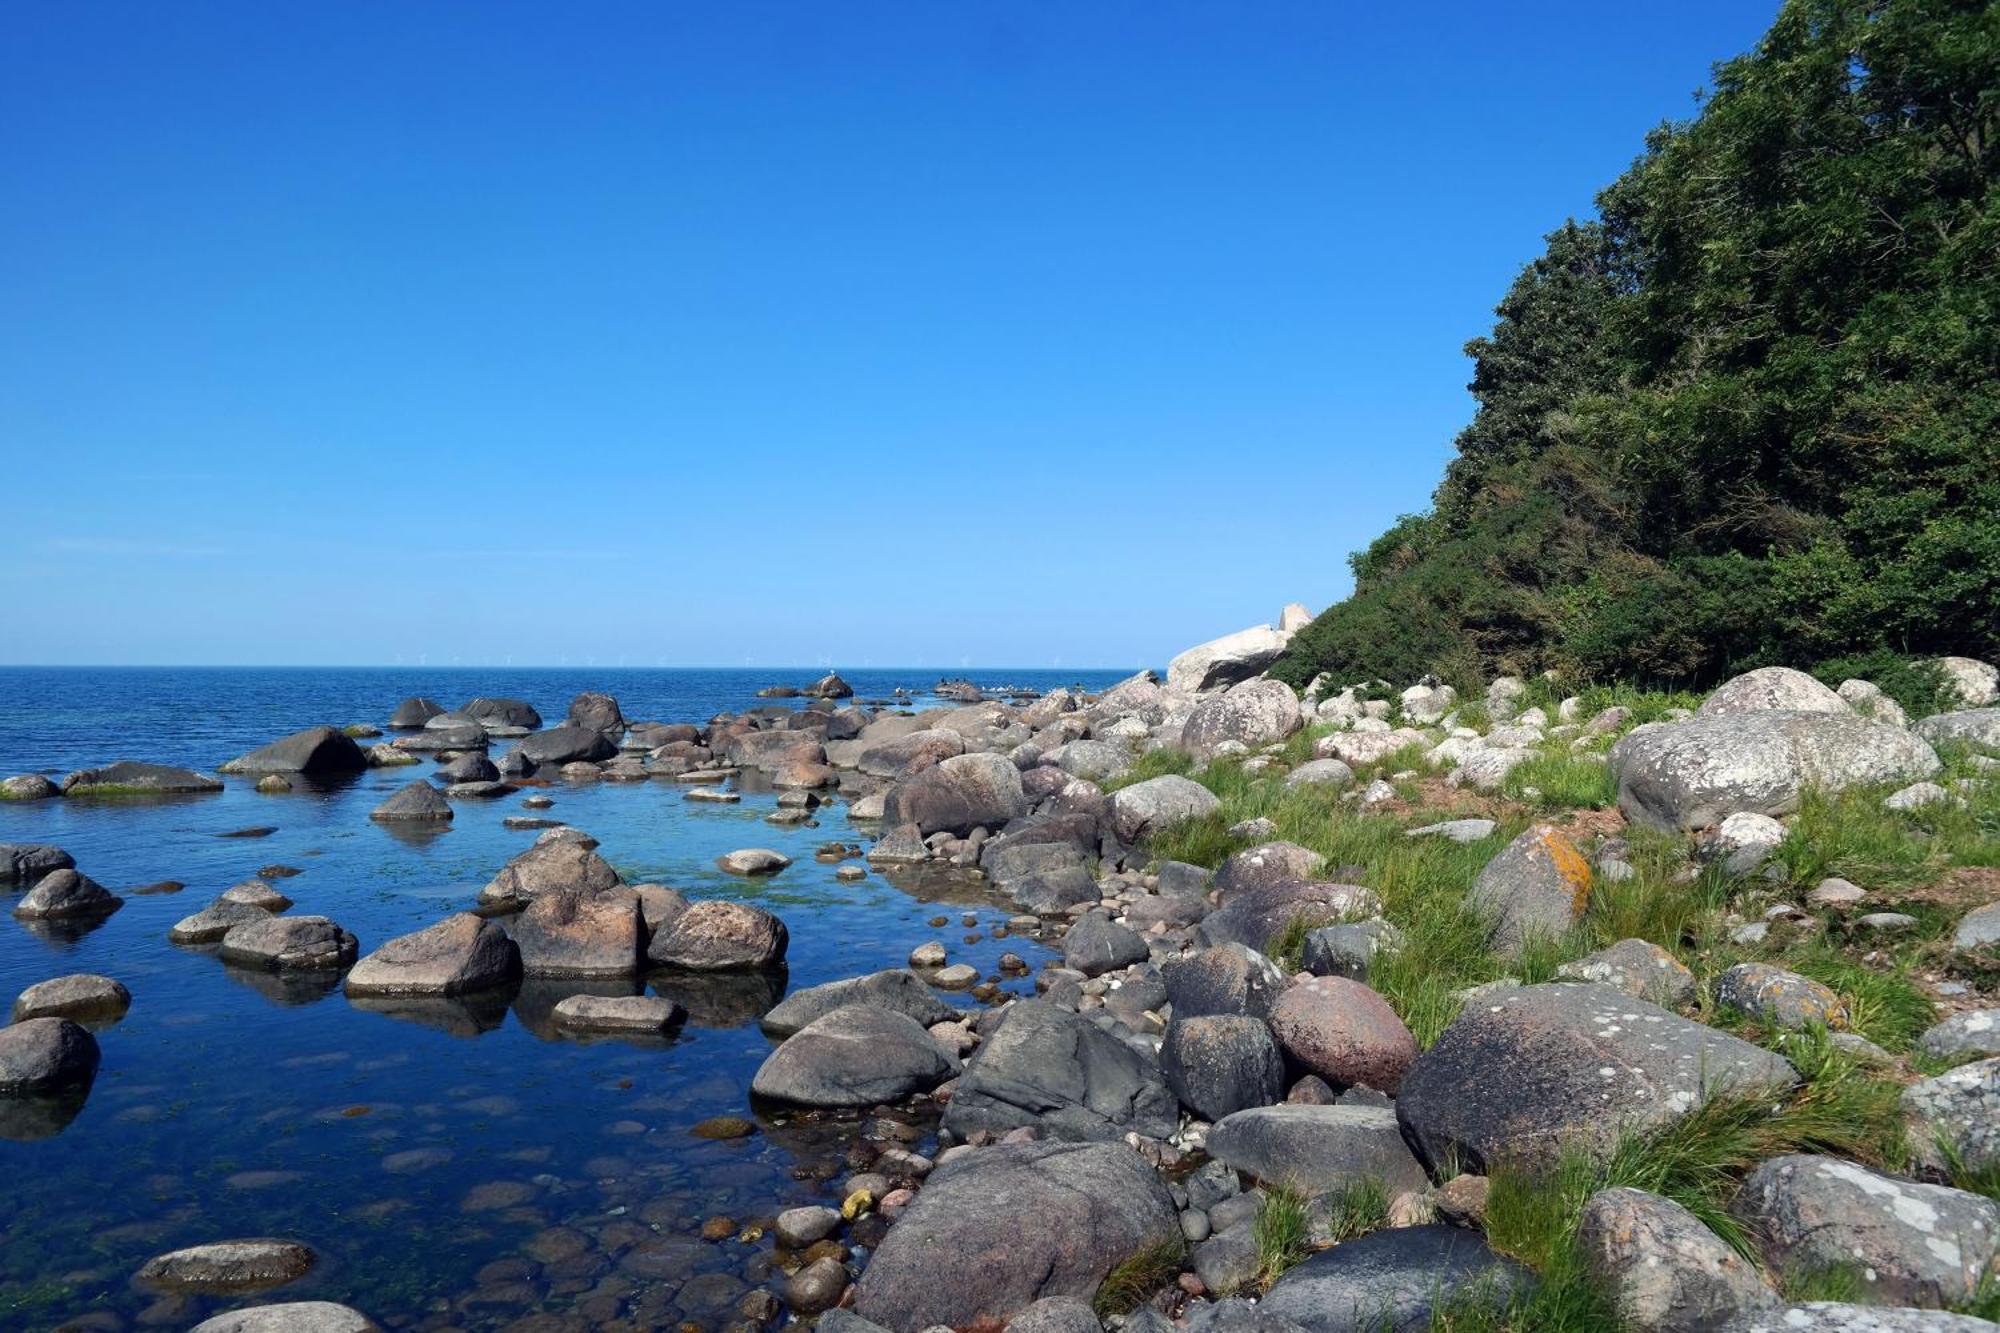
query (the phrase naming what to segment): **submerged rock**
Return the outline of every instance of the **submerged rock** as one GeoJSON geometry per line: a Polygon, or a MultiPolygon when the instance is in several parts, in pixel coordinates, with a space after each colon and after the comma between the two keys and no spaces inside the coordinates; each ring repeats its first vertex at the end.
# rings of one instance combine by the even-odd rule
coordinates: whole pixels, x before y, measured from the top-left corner
{"type": "Polygon", "coordinates": [[[136,1278],[144,1285],[171,1291],[205,1293],[227,1293],[270,1289],[299,1279],[312,1269],[317,1258],[311,1248],[295,1242],[259,1238],[208,1243],[156,1256],[141,1267],[136,1278]]]}

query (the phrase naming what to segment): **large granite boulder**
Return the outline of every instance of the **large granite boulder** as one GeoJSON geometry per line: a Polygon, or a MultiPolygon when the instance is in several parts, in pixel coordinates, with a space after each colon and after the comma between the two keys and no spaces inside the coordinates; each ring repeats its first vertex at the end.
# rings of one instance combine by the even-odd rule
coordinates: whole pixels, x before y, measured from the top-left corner
{"type": "Polygon", "coordinates": [[[858,1108],[896,1101],[929,1090],[960,1072],[960,1062],[913,1019],[902,1013],[863,1004],[838,1008],[818,1018],[789,1037],[763,1062],[752,1079],[752,1093],[769,1099],[816,1108],[858,1108]]]}
{"type": "Polygon", "coordinates": [[[555,766],[575,762],[594,762],[612,758],[618,753],[617,744],[603,732],[592,728],[568,724],[523,737],[516,748],[519,753],[538,767],[546,765],[555,766]]]}
{"type": "Polygon", "coordinates": [[[1984,707],[1935,715],[1918,722],[1913,729],[1918,736],[1935,744],[1955,744],[1991,754],[2000,754],[2000,707],[1984,707]]]}
{"type": "Polygon", "coordinates": [[[411,782],[374,808],[369,815],[372,820],[383,822],[449,822],[455,813],[442,793],[426,779],[418,779],[411,782]]]}
{"type": "Polygon", "coordinates": [[[1220,808],[1220,800],[1205,787],[1189,778],[1170,774],[1139,782],[1116,791],[1111,797],[1110,820],[1117,837],[1126,844],[1137,844],[1150,835],[1187,820],[1211,814],[1220,808]]]}
{"type": "Polygon", "coordinates": [[[1391,1199],[1399,1192],[1426,1189],[1428,1179],[1402,1136],[1394,1110],[1384,1105],[1320,1105],[1287,1103],[1240,1110],[1214,1124],[1205,1145],[1212,1158],[1260,1180],[1314,1196],[1368,1179],[1377,1181],[1391,1199]]]}
{"type": "Polygon", "coordinates": [[[1019,769],[1006,757],[988,752],[954,756],[896,784],[884,797],[884,820],[890,825],[915,824],[924,835],[943,831],[965,836],[978,826],[993,831],[1027,812],[1027,803],[1019,769]]]}
{"type": "Polygon", "coordinates": [[[761,1018],[761,1028],[770,1036],[787,1037],[835,1009],[851,1005],[865,1005],[902,1014],[925,1028],[960,1017],[959,1011],[942,1000],[921,977],[908,969],[898,968],[794,991],[761,1018]]]}
{"type": "Polygon", "coordinates": [[[31,1018],[58,1017],[86,1024],[101,1025],[120,1019],[129,1009],[131,1002],[129,989],[113,978],[97,974],[77,973],[49,979],[26,987],[15,1001],[12,1017],[15,1024],[31,1018]]]}
{"type": "Polygon", "coordinates": [[[1181,1243],[1180,1225],[1171,1194],[1146,1160],[1121,1144],[1031,1143],[984,1148],[937,1169],[874,1253],[857,1285],[854,1312],[896,1333],[915,1333],[941,1324],[963,1329],[981,1321],[1002,1321],[1038,1299],[1061,1295],[1089,1301],[1110,1272],[1129,1259],[1181,1243]]]}
{"type": "Polygon", "coordinates": [[[1282,1054],[1266,1023],[1251,1017],[1215,1014],[1175,1018],[1168,1026],[1160,1051],[1161,1074],[1181,1104],[1203,1119],[1214,1121],[1246,1108],[1269,1105],[1283,1097],[1285,1068],[1282,1054]]]}
{"type": "Polygon", "coordinates": [[[90,1084],[101,1060],[98,1045],[90,1033],[69,1018],[37,1017],[18,1021],[0,1029],[0,1097],[41,1097],[90,1084]]]}
{"type": "Polygon", "coordinates": [[[883,719],[865,729],[862,736],[850,743],[858,750],[855,765],[862,773],[872,776],[896,779],[912,776],[965,752],[965,739],[959,733],[946,729],[908,731],[874,740],[877,728],[890,719],[883,719]]]}
{"type": "Polygon", "coordinates": [[[1967,1064],[1913,1084],[1903,1092],[1899,1103],[1910,1132],[1910,1141],[1922,1162],[1933,1169],[1943,1169],[1951,1156],[1970,1171],[1991,1171],[2000,1167],[2000,1056],[1967,1064]]]}
{"type": "Polygon", "coordinates": [[[509,985],[523,975],[519,949],[500,924],[463,911],[416,932],[391,939],[358,962],[344,981],[349,995],[421,995],[450,996],[491,991],[509,985]]]}
{"type": "Polygon", "coordinates": [[[190,1333],[380,1333],[380,1325],[351,1307],[323,1301],[305,1301],[247,1307],[216,1315],[194,1326],[190,1333]]]}
{"type": "Polygon", "coordinates": [[[1587,907],[1593,882],[1590,863],[1560,831],[1548,825],[1536,825],[1518,836],[1483,869],[1468,895],[1469,904],[1491,922],[1490,947],[1506,957],[1517,958],[1530,941],[1557,941],[1566,936],[1587,907]]]}
{"type": "Polygon", "coordinates": [[[638,973],[644,966],[643,914],[636,893],[622,886],[604,889],[563,888],[536,895],[514,921],[513,932],[524,974],[531,977],[622,977],[638,973]]]}
{"type": "Polygon", "coordinates": [[[1006,1008],[998,1026],[969,1061],[944,1115],[944,1127],[963,1138],[982,1128],[1002,1132],[1026,1126],[1065,1140],[1115,1140],[1130,1132],[1162,1139],[1176,1128],[1178,1104],[1155,1063],[1080,1015],[1040,1000],[1020,1000],[1006,1008]]]}
{"type": "Polygon", "coordinates": [[[626,729],[626,722],[618,701],[608,693],[588,691],[576,695],[569,705],[565,725],[598,732],[614,742],[622,737],[626,729]]]}
{"type": "Polygon", "coordinates": [[[322,725],[286,736],[221,765],[219,770],[225,773],[255,775],[271,773],[337,776],[362,772],[368,767],[367,755],[350,736],[335,727],[322,725]]]}
{"type": "Polygon", "coordinates": [[[1534,1282],[1527,1269],[1492,1250],[1477,1232],[1433,1224],[1379,1231],[1316,1253],[1280,1277],[1258,1306],[1261,1316],[1289,1319],[1309,1333],[1417,1333],[1434,1328],[1433,1316],[1464,1301],[1497,1311],[1534,1282]]]}
{"type": "Polygon", "coordinates": [[[1714,690],[1698,709],[1699,716],[1716,716],[1778,710],[1845,714],[1854,710],[1837,692],[1806,673],[1785,667],[1769,667],[1755,670],[1734,677],[1714,690]]]}
{"type": "Polygon", "coordinates": [[[63,849],[52,844],[0,843],[0,884],[9,885],[31,884],[51,872],[62,869],[75,869],[74,859],[63,849]]]}
{"type": "Polygon", "coordinates": [[[1243,891],[1266,888],[1274,884],[1313,881],[1325,865],[1324,855],[1296,843],[1277,841],[1262,844],[1235,852],[1225,859],[1214,875],[1212,886],[1220,902],[1226,902],[1243,891]]]}
{"type": "Polygon", "coordinates": [[[526,701],[517,699],[480,697],[468,701],[458,712],[498,734],[508,731],[534,730],[542,726],[542,718],[536,709],[526,701]]]}
{"type": "Polygon", "coordinates": [[[325,916],[307,915],[285,917],[265,915],[230,928],[221,938],[220,956],[223,961],[236,966],[269,971],[337,971],[353,964],[359,951],[356,937],[325,916]]]}
{"type": "Polygon", "coordinates": [[[1433,1166],[1455,1158],[1464,1169],[1481,1173],[1500,1161],[1547,1166],[1567,1147],[1608,1154],[1622,1134],[1650,1132],[1675,1122],[1714,1095],[1779,1093],[1797,1084],[1798,1074],[1783,1057],[1610,988],[1591,984],[1556,983],[1523,987],[1474,1000],[1406,1072],[1395,1106],[1410,1140],[1433,1166]]]}
{"type": "Polygon", "coordinates": [[[548,893],[560,891],[600,892],[618,887],[623,883],[616,871],[584,841],[566,839],[540,841],[511,860],[479,894],[480,903],[491,906],[520,906],[548,893]]]}
{"type": "Polygon", "coordinates": [[[212,793],[223,791],[224,785],[218,778],[186,768],[130,761],[121,761],[104,767],[73,771],[61,783],[63,795],[73,797],[112,796],[145,796],[212,793]]]}
{"type": "Polygon", "coordinates": [[[655,964],[697,971],[725,971],[772,967],[784,961],[790,935],[782,919],[755,905],[721,900],[706,900],[694,903],[651,940],[646,956],[655,964]]]}
{"type": "Polygon", "coordinates": [[[1186,650],[1172,659],[1168,666],[1167,687],[1172,690],[1193,693],[1229,686],[1254,677],[1277,660],[1291,640],[1291,634],[1264,624],[1226,635],[1186,650]]]}
{"type": "Polygon", "coordinates": [[[1114,920],[1105,912],[1090,912],[1078,919],[1065,934],[1062,945],[1064,965],[1090,978],[1146,961],[1149,953],[1145,940],[1134,931],[1114,920]]]}
{"type": "Polygon", "coordinates": [[[1620,1187],[1600,1190],[1585,1205],[1577,1230],[1578,1252],[1628,1328],[1671,1333],[1711,1333],[1740,1317],[1766,1312],[1776,1305],[1776,1295],[1753,1266],[1679,1203],[1638,1189],[1620,1187]]]}
{"type": "Polygon", "coordinates": [[[2000,1268],[2000,1203],[1966,1191],[1895,1178],[1838,1158],[1789,1154],[1763,1163],[1746,1180],[1730,1208],[1759,1242],[1766,1264],[1775,1273],[1798,1280],[1837,1269],[1851,1272],[1860,1284],[1860,1299],[1867,1304],[1937,1306],[1964,1303],[2000,1268]]]}
{"type": "Polygon", "coordinates": [[[1912,782],[1932,776],[1941,768],[1936,754],[1918,733],[1845,713],[1775,710],[1700,716],[1677,723],[1648,724],[1634,729],[1614,746],[1608,759],[1618,784],[1620,808],[1633,823],[1673,830],[1712,829],[1732,814],[1745,811],[1773,816],[1793,813],[1807,788],[1837,791],[1851,787],[1912,782]]]}
{"type": "Polygon", "coordinates": [[[1947,656],[1935,660],[1936,667],[1941,671],[1960,708],[1981,708],[2000,702],[2000,666],[1962,656],[1947,656]]]}
{"type": "Polygon", "coordinates": [[[56,870],[38,879],[30,890],[14,906],[13,915],[24,920],[52,920],[101,918],[118,910],[123,904],[123,899],[89,877],[73,869],[65,868],[56,870]]]}
{"type": "Polygon", "coordinates": [[[1222,752],[1223,746],[1232,743],[1251,749],[1286,738],[1302,726],[1299,702],[1291,687],[1279,681],[1261,678],[1244,681],[1198,704],[1186,719],[1181,736],[1181,746],[1198,760],[1206,760],[1222,752]]]}

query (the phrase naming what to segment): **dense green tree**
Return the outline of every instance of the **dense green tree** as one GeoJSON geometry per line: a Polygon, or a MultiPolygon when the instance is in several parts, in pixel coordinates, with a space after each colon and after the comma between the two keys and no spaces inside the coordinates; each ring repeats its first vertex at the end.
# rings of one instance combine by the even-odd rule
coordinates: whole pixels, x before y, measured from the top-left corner
{"type": "Polygon", "coordinates": [[[1492,335],[1470,343],[1477,408],[1427,514],[1408,516],[1353,560],[1356,592],[1303,632],[1278,671],[1298,683],[1317,673],[1402,680],[1431,668],[1462,677],[1557,667],[1588,677],[1699,683],[1774,661],[1805,665],[1853,653],[2000,653],[2000,6],[1981,0],[1790,0],[1754,52],[1722,64],[1696,118],[1655,130],[1635,164],[1599,196],[1599,220],[1561,226],[1504,297],[1492,335]]]}

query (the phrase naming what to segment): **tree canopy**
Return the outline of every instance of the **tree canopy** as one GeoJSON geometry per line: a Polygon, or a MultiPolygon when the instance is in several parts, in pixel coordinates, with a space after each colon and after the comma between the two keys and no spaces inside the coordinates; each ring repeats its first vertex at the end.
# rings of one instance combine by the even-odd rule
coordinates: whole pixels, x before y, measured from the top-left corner
{"type": "Polygon", "coordinates": [[[1492,333],[1469,344],[1477,409],[1427,513],[1407,516],[1352,559],[1356,590],[1300,634],[1277,673],[1300,685],[1319,672],[1402,681],[1432,670],[1463,678],[1558,668],[1580,677],[1697,685],[1759,664],[1809,665],[1851,654],[2000,654],[2000,135],[2000,7],[1983,0],[1790,0],[1754,51],[1719,65],[1696,118],[1654,130],[1636,162],[1598,196],[1598,218],[1559,227],[1501,300],[1492,333]]]}

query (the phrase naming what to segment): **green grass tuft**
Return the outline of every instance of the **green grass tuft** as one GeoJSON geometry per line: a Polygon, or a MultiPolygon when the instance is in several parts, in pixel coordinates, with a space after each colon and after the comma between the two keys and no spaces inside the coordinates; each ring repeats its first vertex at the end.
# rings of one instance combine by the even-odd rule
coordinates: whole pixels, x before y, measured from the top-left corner
{"type": "Polygon", "coordinates": [[[1542,755],[1521,763],[1508,773],[1502,783],[1502,794],[1542,810],[1591,809],[1608,806],[1616,802],[1617,790],[1608,765],[1600,756],[1564,752],[1542,755]]]}
{"type": "Polygon", "coordinates": [[[1265,1290],[1281,1275],[1306,1257],[1310,1249],[1310,1226],[1306,1199],[1299,1191],[1283,1186],[1265,1186],[1262,1206],[1252,1227],[1258,1256],[1257,1284],[1259,1291],[1265,1290]]]}
{"type": "Polygon", "coordinates": [[[1155,1291],[1175,1279],[1185,1255],[1185,1243],[1178,1237],[1157,1241],[1128,1257],[1112,1269],[1101,1284],[1092,1301],[1093,1308],[1100,1318],[1128,1314],[1139,1306],[1155,1291]]]}

